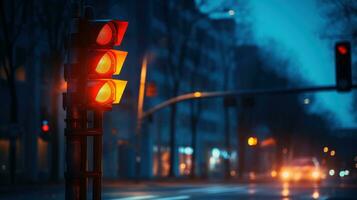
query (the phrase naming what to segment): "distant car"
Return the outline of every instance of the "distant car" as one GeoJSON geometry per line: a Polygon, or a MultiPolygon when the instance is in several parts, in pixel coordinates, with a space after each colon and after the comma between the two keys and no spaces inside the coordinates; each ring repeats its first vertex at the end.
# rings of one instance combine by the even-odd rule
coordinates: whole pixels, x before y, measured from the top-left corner
{"type": "Polygon", "coordinates": [[[280,175],[281,180],[285,182],[294,181],[298,182],[299,181],[307,181],[320,182],[323,178],[324,180],[326,176],[324,172],[321,168],[318,162],[315,158],[296,158],[298,159],[294,159],[286,165],[285,165],[281,168],[280,175]]]}

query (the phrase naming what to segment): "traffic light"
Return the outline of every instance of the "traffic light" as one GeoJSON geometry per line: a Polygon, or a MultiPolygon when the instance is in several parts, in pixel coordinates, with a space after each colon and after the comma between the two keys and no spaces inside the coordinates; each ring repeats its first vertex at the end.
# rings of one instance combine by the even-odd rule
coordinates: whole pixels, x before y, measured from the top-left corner
{"type": "Polygon", "coordinates": [[[149,97],[154,97],[158,95],[157,88],[156,84],[154,82],[150,82],[147,84],[146,91],[146,96],[149,97]]]}
{"type": "Polygon", "coordinates": [[[119,75],[122,67],[127,55],[125,51],[114,50],[113,47],[120,45],[126,31],[128,24],[128,22],[116,20],[96,20],[92,21],[86,21],[81,25],[79,35],[84,38],[79,38],[81,42],[81,46],[85,47],[80,60],[78,70],[81,66],[86,66],[87,74],[86,92],[87,106],[96,109],[111,109],[112,104],[118,104],[120,101],[127,83],[127,81],[121,80],[116,80],[111,77],[114,75],[119,75]]]}
{"type": "Polygon", "coordinates": [[[74,4],[74,16],[71,21],[70,30],[70,45],[67,57],[67,61],[64,72],[64,77],[67,82],[67,91],[63,95],[63,105],[66,110],[66,126],[65,130],[66,142],[66,191],[65,196],[69,199],[87,199],[87,191],[89,179],[93,186],[91,199],[101,199],[102,158],[103,130],[103,111],[110,110],[113,104],[119,103],[123,94],[127,81],[121,80],[116,80],[113,76],[119,75],[122,67],[127,55],[127,52],[114,49],[115,46],[120,46],[128,26],[128,22],[117,20],[94,20],[94,9],[89,6],[85,6],[82,13],[78,5],[74,4]],[[91,143],[93,163],[89,166],[87,161],[88,153],[87,151],[88,143],[91,143]],[[88,137],[92,137],[91,141],[87,141],[88,137]]]}
{"type": "Polygon", "coordinates": [[[41,131],[39,136],[45,141],[48,141],[46,142],[50,141],[50,130],[51,132],[48,120],[45,120],[45,119],[41,121],[41,131]]]}
{"type": "Polygon", "coordinates": [[[47,133],[45,132],[49,132],[50,128],[47,120],[42,120],[42,123],[41,128],[42,132],[47,133]]]}
{"type": "Polygon", "coordinates": [[[335,46],[335,50],[336,76],[336,86],[338,91],[350,91],[352,87],[351,56],[351,47],[350,42],[346,41],[341,41],[343,42],[337,42],[335,46]]]}

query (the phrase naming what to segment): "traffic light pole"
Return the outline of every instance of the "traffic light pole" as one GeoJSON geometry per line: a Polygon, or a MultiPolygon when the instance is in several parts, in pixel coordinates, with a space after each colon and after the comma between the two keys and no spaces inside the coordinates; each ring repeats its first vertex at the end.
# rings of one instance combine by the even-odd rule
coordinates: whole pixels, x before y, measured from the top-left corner
{"type": "MultiPolygon", "coordinates": [[[[102,141],[103,133],[102,129],[103,119],[103,111],[93,111],[92,126],[89,127],[89,121],[87,117],[89,111],[81,106],[77,106],[75,102],[70,103],[65,103],[67,111],[66,114],[66,127],[65,131],[66,141],[66,172],[65,176],[66,180],[66,200],[83,200],[87,199],[87,193],[88,179],[92,177],[93,183],[92,192],[93,200],[101,200],[102,174],[102,141]],[[93,137],[93,164],[92,171],[88,171],[87,152],[87,141],[88,137],[93,137]]],[[[71,99],[69,91],[67,92],[65,100],[67,102],[71,99]]],[[[72,84],[69,79],[69,84],[72,84]]]]}
{"type": "MultiPolygon", "coordinates": [[[[92,127],[90,124],[88,118],[89,111],[84,102],[80,100],[81,97],[86,96],[87,91],[85,91],[87,78],[86,73],[78,74],[78,69],[74,69],[79,66],[75,64],[75,63],[84,59],[83,50],[76,47],[76,41],[72,39],[71,50],[69,56],[69,63],[66,67],[65,73],[65,77],[68,84],[67,92],[64,96],[64,106],[67,111],[66,114],[66,127],[65,131],[66,141],[66,169],[65,178],[66,184],[65,189],[65,196],[66,200],[86,200],[87,198],[88,179],[93,178],[93,191],[92,189],[93,200],[101,200],[101,174],[102,134],[102,111],[94,111],[92,127]],[[93,164],[92,171],[88,171],[87,148],[87,140],[91,135],[93,138],[93,164]]],[[[78,26],[81,19],[75,18],[73,21],[73,26],[78,26]]]]}
{"type": "Polygon", "coordinates": [[[86,168],[87,161],[86,150],[86,139],[84,135],[82,130],[85,129],[87,119],[84,111],[75,106],[68,106],[67,108],[66,127],[65,131],[66,141],[66,171],[65,175],[66,181],[66,193],[65,195],[67,200],[86,199],[86,193],[87,181],[83,176],[83,172],[86,168]]]}
{"type": "Polygon", "coordinates": [[[93,137],[93,163],[94,161],[93,171],[94,175],[93,180],[93,199],[98,200],[102,199],[101,198],[102,179],[101,181],[102,173],[102,142],[103,134],[102,130],[103,126],[103,112],[101,111],[94,111],[93,122],[93,128],[97,130],[98,130],[98,134],[94,136],[93,137]]]}
{"type": "Polygon", "coordinates": [[[67,91],[63,97],[64,102],[63,105],[66,110],[66,127],[65,131],[66,141],[66,200],[87,200],[87,193],[88,183],[92,183],[92,200],[101,200],[102,175],[103,112],[112,109],[112,104],[118,104],[128,81],[113,79],[112,75],[119,75],[127,54],[127,52],[113,49],[115,46],[120,46],[129,22],[117,20],[94,20],[94,10],[90,7],[85,7],[83,17],[77,13],[72,20],[71,29],[68,61],[65,67],[65,75],[64,77],[67,82],[67,91]],[[87,153],[87,148],[91,148],[93,152],[92,156],[93,160],[92,166],[88,166],[87,153]],[[88,140],[93,142],[88,144],[88,140]]]}

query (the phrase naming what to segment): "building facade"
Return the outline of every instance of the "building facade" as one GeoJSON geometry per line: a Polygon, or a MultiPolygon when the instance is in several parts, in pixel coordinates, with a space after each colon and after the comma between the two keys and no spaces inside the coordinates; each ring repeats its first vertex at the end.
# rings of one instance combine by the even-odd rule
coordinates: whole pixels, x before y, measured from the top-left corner
{"type": "MultiPolygon", "coordinates": [[[[105,179],[120,179],[135,178],[137,173],[135,166],[138,140],[136,133],[140,71],[145,59],[148,65],[144,111],[176,95],[198,91],[213,91],[230,89],[233,85],[232,71],[234,66],[231,49],[234,44],[235,30],[235,23],[233,19],[211,19],[208,13],[202,13],[193,0],[178,1],[140,0],[122,1],[88,2],[94,6],[97,19],[111,18],[129,21],[129,26],[121,46],[117,48],[129,52],[119,79],[129,80],[120,105],[114,106],[112,111],[105,113],[104,120],[103,161],[103,174],[105,179]],[[179,74],[180,85],[174,94],[173,74],[169,70],[174,70],[179,74]],[[170,21],[165,17],[171,14],[170,21]],[[191,29],[186,29],[189,24],[191,29]]],[[[17,79],[19,112],[22,134],[17,140],[17,172],[19,179],[28,179],[32,181],[49,180],[52,166],[58,164],[60,178],[63,179],[65,166],[64,114],[60,94],[65,91],[65,84],[59,87],[58,96],[51,96],[51,89],[45,74],[46,70],[43,53],[47,47],[43,40],[37,47],[27,64],[18,66],[17,79]],[[50,104],[51,98],[59,98],[58,128],[59,136],[58,163],[52,161],[54,145],[42,134],[41,125],[51,115],[50,104]]],[[[177,104],[176,122],[176,146],[177,156],[175,166],[176,176],[190,176],[193,152],[196,151],[196,174],[203,177],[218,177],[223,175],[225,159],[235,158],[235,152],[226,150],[226,135],[223,99],[208,99],[191,102],[184,102],[177,104]],[[192,131],[196,128],[196,149],[192,145],[192,131]]],[[[144,120],[140,141],[141,166],[139,176],[143,178],[165,177],[168,175],[170,152],[170,108],[165,108],[144,120]]],[[[6,134],[10,130],[7,117],[10,112],[6,106],[1,110],[0,159],[0,173],[2,177],[8,177],[9,140],[6,134]]],[[[231,145],[235,146],[235,114],[229,110],[228,119],[232,122],[228,129],[231,145]]],[[[6,82],[2,77],[0,84],[2,103],[8,105],[10,100],[7,95],[6,82]]],[[[33,40],[39,40],[40,32],[36,32],[33,40]]]]}

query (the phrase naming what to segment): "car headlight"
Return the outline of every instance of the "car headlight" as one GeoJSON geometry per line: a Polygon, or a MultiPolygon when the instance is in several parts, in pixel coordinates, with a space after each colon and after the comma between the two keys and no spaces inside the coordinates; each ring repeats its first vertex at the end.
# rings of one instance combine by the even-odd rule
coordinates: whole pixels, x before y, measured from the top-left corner
{"type": "Polygon", "coordinates": [[[311,174],[312,178],[315,179],[319,179],[320,177],[320,172],[318,171],[313,171],[311,174]]]}
{"type": "Polygon", "coordinates": [[[286,170],[284,170],[283,172],[282,170],[281,177],[283,180],[288,180],[290,177],[290,172],[286,170]]]}

